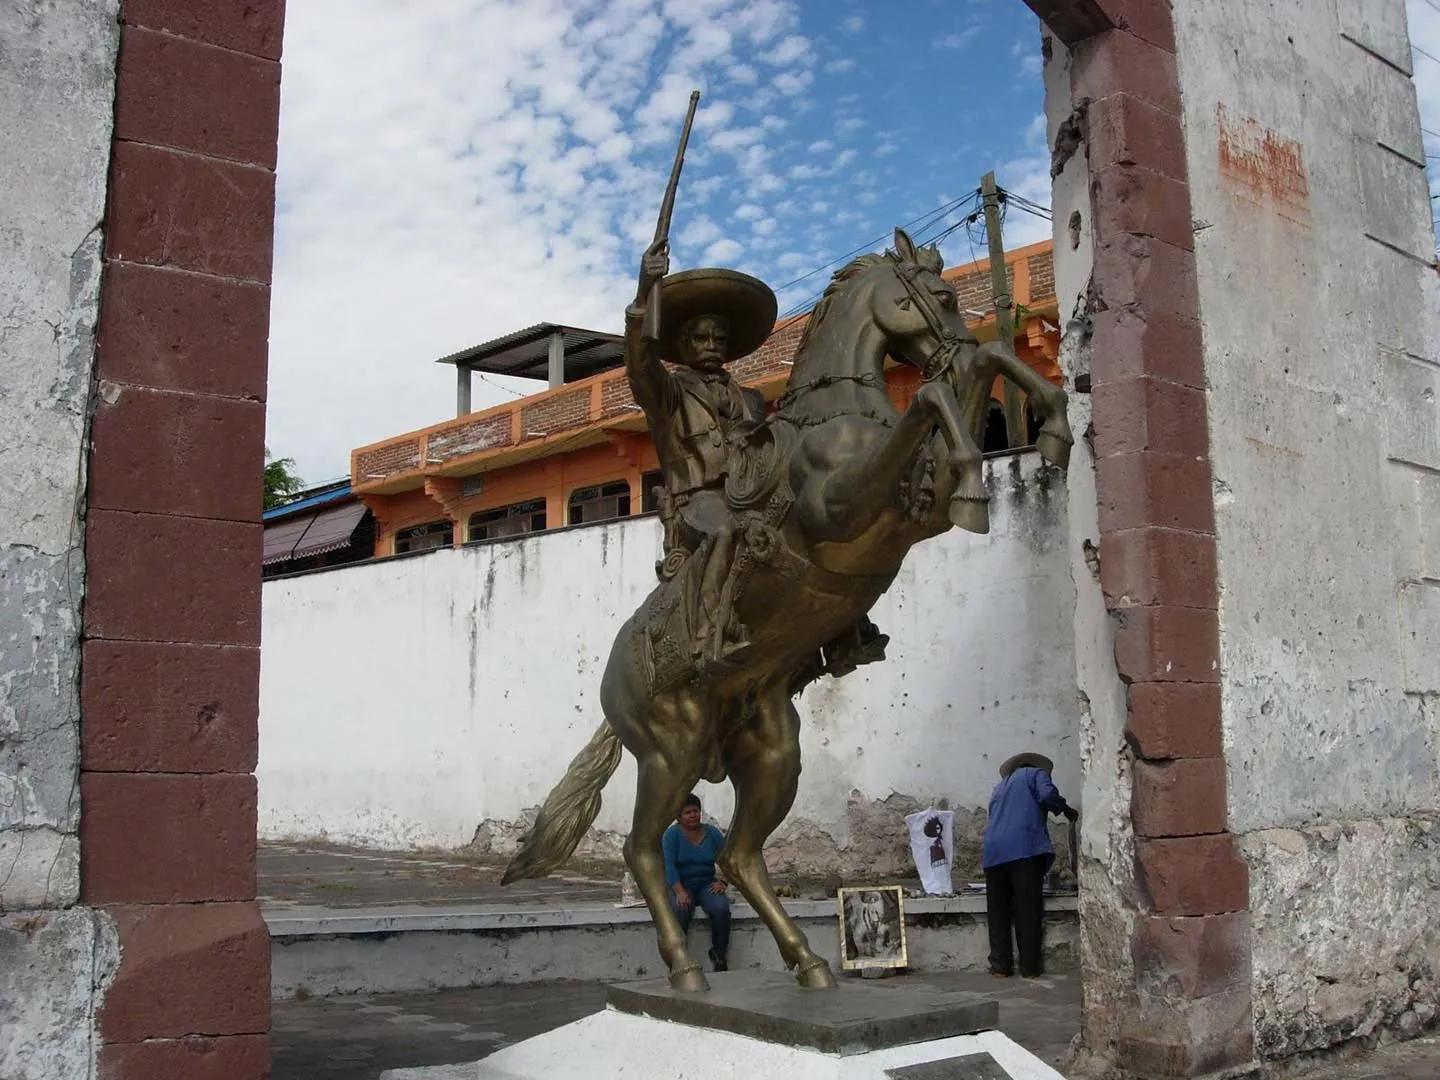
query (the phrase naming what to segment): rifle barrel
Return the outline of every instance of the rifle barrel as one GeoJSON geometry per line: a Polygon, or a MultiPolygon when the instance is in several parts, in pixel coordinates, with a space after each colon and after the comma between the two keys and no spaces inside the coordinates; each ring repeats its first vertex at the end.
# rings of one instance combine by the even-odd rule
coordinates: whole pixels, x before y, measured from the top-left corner
{"type": "Polygon", "coordinates": [[[690,97],[688,110],[668,185],[665,193],[656,227],[655,238],[656,243],[667,239],[685,153],[700,95],[700,91],[694,90],[690,97]]]}

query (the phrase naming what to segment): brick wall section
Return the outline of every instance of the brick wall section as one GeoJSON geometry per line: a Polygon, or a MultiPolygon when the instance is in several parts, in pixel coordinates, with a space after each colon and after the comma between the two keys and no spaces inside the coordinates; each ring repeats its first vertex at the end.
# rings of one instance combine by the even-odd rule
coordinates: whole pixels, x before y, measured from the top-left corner
{"type": "Polygon", "coordinates": [[[116,919],[122,950],[121,964],[99,1014],[101,1076],[113,1080],[159,1076],[240,1080],[268,1076],[268,938],[255,898],[255,840],[261,473],[283,4],[278,0],[234,4],[124,0],[97,357],[98,394],[93,417],[86,525],[88,576],[82,675],[82,897],[116,919]]]}
{"type": "Polygon", "coordinates": [[[1030,303],[1032,307],[1039,301],[1055,297],[1054,260],[1051,253],[1028,256],[1027,263],[1031,293],[1030,303]]]}
{"type": "Polygon", "coordinates": [[[1116,666],[1128,690],[1128,737],[1135,757],[1131,814],[1135,835],[1136,883],[1141,905],[1132,946],[1140,1008],[1115,1050],[1118,1065],[1141,1077],[1194,1076],[1250,1061],[1253,1052],[1249,997],[1248,875],[1226,826],[1225,766],[1221,745],[1216,559],[1202,343],[1170,4],[1136,0],[1096,0],[1115,28],[1074,46],[1072,99],[1090,99],[1088,142],[1096,299],[1091,371],[1102,591],[1116,623],[1116,666]]]}
{"type": "Polygon", "coordinates": [[[582,385],[573,391],[551,395],[533,405],[524,406],[522,410],[521,440],[586,426],[590,421],[591,393],[588,385],[582,385]]]}
{"type": "Polygon", "coordinates": [[[440,432],[434,432],[428,438],[426,444],[427,457],[456,457],[510,444],[511,426],[509,413],[483,417],[440,432]]]}
{"type": "Polygon", "coordinates": [[[357,483],[362,483],[373,474],[388,475],[416,468],[420,466],[420,441],[418,438],[385,444],[375,449],[359,452],[356,457],[355,471],[357,483]]]}

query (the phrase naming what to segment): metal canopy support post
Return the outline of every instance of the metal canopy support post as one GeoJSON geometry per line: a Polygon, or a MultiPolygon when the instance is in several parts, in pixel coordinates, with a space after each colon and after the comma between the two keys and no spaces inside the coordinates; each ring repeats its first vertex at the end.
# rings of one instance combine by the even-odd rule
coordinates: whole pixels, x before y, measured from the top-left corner
{"type": "Polygon", "coordinates": [[[457,381],[457,417],[463,417],[471,412],[472,371],[465,363],[456,363],[457,381]]]}
{"type": "Polygon", "coordinates": [[[564,337],[562,333],[556,332],[550,336],[549,343],[548,376],[548,387],[555,388],[564,384],[564,337]]]}

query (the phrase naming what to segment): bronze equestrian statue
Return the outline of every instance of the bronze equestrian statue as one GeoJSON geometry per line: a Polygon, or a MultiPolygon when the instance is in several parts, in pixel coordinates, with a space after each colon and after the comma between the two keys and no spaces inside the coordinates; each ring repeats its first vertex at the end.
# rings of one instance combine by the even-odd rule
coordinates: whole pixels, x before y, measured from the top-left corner
{"type": "Polygon", "coordinates": [[[732,271],[700,270],[664,277],[663,244],[646,251],[637,301],[627,313],[627,365],[638,400],[650,415],[673,418],[654,430],[667,482],[666,552],[657,586],[618,633],[600,687],[604,720],[548,798],[503,880],[542,876],[563,864],[597,816],[602,789],[627,748],[639,764],[635,810],[623,853],[651,912],[672,986],[685,991],[709,988],[668,902],[660,838],[698,779],[733,782],[736,807],[719,865],[773,932],[785,962],[803,987],[834,987],[835,977],[777,900],[761,853],[764,843],[792,808],[800,771],[799,717],[791,698],[811,679],[849,669],[840,643],[854,637],[865,652],[866,613],[892,583],[909,548],[954,526],[988,532],[988,504],[978,443],[994,378],[1002,375],[1023,389],[1043,423],[1036,445],[1044,460],[1065,469],[1072,443],[1064,394],[1020,361],[1007,342],[978,343],[969,333],[935,247],[918,248],[898,229],[892,251],[858,257],[836,273],[806,326],[784,394],[767,420],[750,394],[722,383],[723,360],[759,346],[775,306],[764,283],[732,271]],[[903,415],[892,404],[883,374],[887,356],[920,369],[924,382],[903,415]],[[660,299],[659,327],[648,338],[641,325],[654,300],[660,299]],[[686,364],[661,382],[659,356],[686,364]]]}

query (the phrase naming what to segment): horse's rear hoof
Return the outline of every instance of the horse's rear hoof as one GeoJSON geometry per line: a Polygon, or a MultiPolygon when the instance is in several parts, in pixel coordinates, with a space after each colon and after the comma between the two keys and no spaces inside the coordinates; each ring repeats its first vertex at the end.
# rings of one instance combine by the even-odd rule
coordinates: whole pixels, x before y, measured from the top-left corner
{"type": "Polygon", "coordinates": [[[989,530],[988,498],[968,498],[957,495],[950,498],[948,518],[953,525],[970,532],[980,534],[987,534],[989,530]]]}
{"type": "Polygon", "coordinates": [[[1071,443],[1056,434],[1042,431],[1037,436],[1035,445],[1044,460],[1063,470],[1067,469],[1071,450],[1071,443]]]}
{"type": "Polygon", "coordinates": [[[699,964],[695,964],[669,974],[669,983],[673,990],[680,992],[704,992],[709,990],[710,986],[699,964]]]}
{"type": "Polygon", "coordinates": [[[796,977],[798,985],[810,989],[829,989],[837,987],[837,980],[827,962],[819,958],[816,962],[804,968],[798,972],[796,977]]]}

